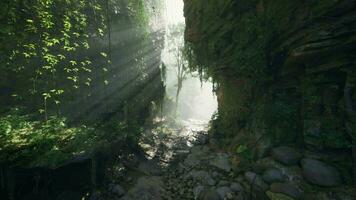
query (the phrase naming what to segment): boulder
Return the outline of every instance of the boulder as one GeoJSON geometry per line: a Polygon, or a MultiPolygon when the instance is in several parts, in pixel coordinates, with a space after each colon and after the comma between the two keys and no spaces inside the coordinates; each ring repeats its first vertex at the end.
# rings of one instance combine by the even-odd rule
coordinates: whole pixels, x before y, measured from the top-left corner
{"type": "Polygon", "coordinates": [[[138,200],[136,199],[145,200],[159,200],[163,199],[163,195],[165,192],[164,188],[164,184],[161,178],[160,177],[152,176],[145,176],[139,178],[135,186],[129,190],[125,196],[120,199],[125,200],[138,200]]]}
{"type": "Polygon", "coordinates": [[[302,173],[304,178],[311,183],[316,185],[328,187],[337,186],[341,184],[342,180],[340,174],[337,169],[323,162],[317,160],[311,159],[303,159],[302,162],[302,173]]]}
{"type": "Polygon", "coordinates": [[[208,189],[210,190],[206,190],[202,192],[198,199],[199,200],[222,200],[219,195],[217,191],[212,189],[208,189]]]}
{"type": "Polygon", "coordinates": [[[271,191],[267,191],[266,194],[269,198],[271,200],[295,200],[290,197],[283,194],[270,192],[271,191]]]}
{"type": "Polygon", "coordinates": [[[199,165],[204,158],[207,157],[208,151],[209,153],[209,148],[208,148],[204,146],[196,146],[192,148],[190,153],[187,157],[184,162],[185,165],[189,167],[193,167],[199,165]]]}
{"type": "Polygon", "coordinates": [[[243,191],[243,188],[240,183],[232,182],[234,183],[231,183],[230,187],[232,191],[236,192],[240,192],[243,191]]]}
{"type": "Polygon", "coordinates": [[[152,160],[141,160],[140,164],[139,162],[138,170],[146,175],[153,175],[157,176],[162,174],[162,172],[161,168],[157,162],[152,160]]]}
{"type": "Polygon", "coordinates": [[[207,144],[209,139],[208,135],[207,135],[203,133],[199,133],[198,137],[197,135],[194,142],[194,144],[199,145],[203,145],[207,144]]]}
{"type": "Polygon", "coordinates": [[[230,183],[229,182],[225,180],[221,180],[220,182],[219,180],[218,186],[228,186],[230,183]]]}
{"type": "Polygon", "coordinates": [[[210,161],[210,165],[211,165],[227,172],[231,171],[232,168],[231,165],[228,154],[224,153],[219,153],[211,160],[210,161]]]}
{"type": "Polygon", "coordinates": [[[216,189],[216,190],[219,195],[221,199],[225,199],[227,197],[232,196],[232,192],[233,193],[231,189],[229,188],[231,187],[224,186],[222,187],[220,187],[216,189]]]}
{"type": "Polygon", "coordinates": [[[188,178],[195,180],[193,181],[199,182],[206,185],[212,186],[216,184],[216,182],[208,172],[201,170],[200,171],[196,170],[192,170],[192,171],[188,173],[185,177],[185,179],[190,179],[188,178]]]}
{"type": "Polygon", "coordinates": [[[300,167],[296,165],[291,166],[287,166],[276,161],[270,157],[268,157],[257,161],[256,164],[260,169],[268,170],[269,169],[277,169],[281,172],[282,172],[287,182],[288,181],[299,182],[303,180],[302,171],[300,167]]]}
{"type": "Polygon", "coordinates": [[[301,153],[290,147],[285,146],[281,146],[273,149],[271,154],[274,159],[279,162],[286,165],[297,165],[302,157],[301,153]]]}
{"type": "Polygon", "coordinates": [[[267,182],[268,183],[280,182],[284,182],[286,178],[280,170],[275,168],[272,168],[268,169],[264,172],[262,176],[263,180],[267,182]]]}
{"type": "Polygon", "coordinates": [[[193,189],[194,199],[198,199],[201,194],[205,189],[205,187],[200,185],[201,186],[198,186],[193,189]]]}
{"type": "Polygon", "coordinates": [[[245,174],[245,178],[248,182],[248,183],[257,187],[257,189],[261,189],[259,190],[265,191],[269,189],[269,187],[263,180],[260,175],[255,174],[257,173],[251,172],[246,172],[245,174]]]}
{"type": "Polygon", "coordinates": [[[279,193],[284,194],[288,196],[293,198],[294,199],[302,199],[304,194],[303,195],[303,191],[301,190],[296,186],[292,184],[288,183],[273,183],[271,186],[270,191],[274,193],[279,193]]]}
{"type": "Polygon", "coordinates": [[[263,137],[265,138],[262,138],[256,147],[256,153],[257,159],[260,159],[267,156],[271,150],[272,146],[273,148],[273,143],[271,138],[263,137]]]}
{"type": "Polygon", "coordinates": [[[122,186],[115,184],[110,184],[109,187],[109,191],[113,194],[119,197],[123,196],[125,193],[125,191],[122,186]]]}

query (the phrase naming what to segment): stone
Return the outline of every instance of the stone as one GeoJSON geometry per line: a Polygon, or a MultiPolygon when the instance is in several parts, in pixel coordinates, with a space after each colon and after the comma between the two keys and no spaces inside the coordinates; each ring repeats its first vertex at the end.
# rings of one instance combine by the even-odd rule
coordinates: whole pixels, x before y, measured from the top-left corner
{"type": "Polygon", "coordinates": [[[230,187],[232,191],[236,192],[240,192],[243,191],[243,188],[240,183],[232,182],[234,183],[231,183],[230,187]]]}
{"type": "MultiPolygon", "coordinates": [[[[79,192],[67,190],[61,192],[56,196],[55,200],[71,200],[80,199],[82,198],[82,194],[79,192]]],[[[100,194],[96,191],[92,192],[89,199],[92,200],[97,200],[100,196],[100,194]]]]}
{"type": "Polygon", "coordinates": [[[231,171],[232,168],[231,165],[228,154],[224,153],[219,153],[211,160],[210,161],[210,165],[218,168],[219,169],[223,170],[227,172],[231,171]]]}
{"type": "Polygon", "coordinates": [[[225,199],[225,197],[230,196],[231,196],[232,192],[233,193],[231,189],[229,188],[231,187],[224,186],[222,187],[220,187],[216,189],[216,190],[219,195],[221,199],[225,199]]]}
{"type": "Polygon", "coordinates": [[[142,160],[139,165],[138,168],[138,170],[146,175],[155,175],[157,176],[162,174],[162,172],[161,168],[158,163],[152,160],[142,160]]]}
{"type": "Polygon", "coordinates": [[[260,140],[260,141],[256,147],[256,153],[257,159],[260,159],[267,156],[268,155],[270,151],[273,146],[272,147],[273,142],[272,142],[271,138],[268,138],[264,137],[264,138],[260,140]]]}
{"type": "Polygon", "coordinates": [[[340,174],[337,169],[323,162],[317,160],[311,159],[303,159],[301,163],[302,163],[302,173],[304,178],[309,182],[316,185],[328,187],[337,186],[341,184],[342,180],[340,174]]]}
{"type": "Polygon", "coordinates": [[[206,190],[202,192],[198,199],[199,200],[224,200],[222,199],[221,199],[217,191],[212,189],[208,190],[206,190]]]}
{"type": "Polygon", "coordinates": [[[287,166],[276,161],[270,157],[268,157],[257,161],[256,164],[259,168],[266,170],[273,168],[273,169],[277,169],[281,171],[285,177],[286,181],[299,182],[303,180],[302,171],[300,167],[296,165],[292,166],[287,166]]]}
{"type": "Polygon", "coordinates": [[[317,191],[315,192],[307,194],[305,200],[355,200],[355,192],[353,188],[350,188],[350,190],[332,191],[333,192],[327,191],[317,191]]]}
{"type": "Polygon", "coordinates": [[[125,194],[125,190],[120,185],[114,184],[110,184],[109,187],[109,191],[113,194],[119,197],[123,196],[125,194]]]}
{"type": "Polygon", "coordinates": [[[193,170],[187,174],[185,178],[185,179],[189,179],[190,178],[203,184],[205,184],[211,186],[215,185],[216,183],[216,182],[208,172],[201,170],[200,171],[196,170],[193,170]]]}
{"type": "Polygon", "coordinates": [[[262,176],[260,176],[253,172],[246,172],[245,174],[245,178],[248,182],[250,184],[257,186],[259,190],[265,191],[269,189],[269,185],[266,184],[261,177],[262,176]]]}
{"type": "Polygon", "coordinates": [[[163,195],[165,192],[164,188],[164,184],[161,178],[156,176],[143,176],[138,179],[136,184],[127,192],[125,196],[120,199],[123,200],[138,200],[136,199],[145,200],[161,200],[163,199],[163,195]]]}
{"type": "Polygon", "coordinates": [[[203,186],[198,186],[193,189],[194,199],[198,199],[200,195],[205,189],[205,187],[203,186]]]}
{"type": "Polygon", "coordinates": [[[221,180],[220,182],[219,180],[218,186],[228,186],[230,183],[229,182],[225,180],[221,180]]]}
{"type": "Polygon", "coordinates": [[[271,200],[294,200],[294,199],[290,197],[283,194],[270,192],[271,191],[267,191],[266,194],[270,199],[271,200]]]}
{"type": "Polygon", "coordinates": [[[294,165],[298,164],[302,156],[299,152],[294,149],[290,147],[285,146],[281,146],[273,149],[271,154],[274,159],[279,162],[286,165],[294,165]]]}
{"type": "Polygon", "coordinates": [[[248,199],[246,194],[244,192],[240,192],[235,196],[234,200],[247,200],[248,199]]]}
{"type": "Polygon", "coordinates": [[[284,182],[284,181],[286,178],[280,170],[275,168],[269,168],[271,169],[267,169],[263,174],[262,177],[264,181],[268,183],[279,182],[284,182]]]}
{"type": "Polygon", "coordinates": [[[209,148],[201,146],[196,146],[192,148],[190,153],[187,157],[184,162],[185,165],[189,167],[193,167],[199,165],[201,162],[203,158],[207,157],[208,151],[209,153],[209,148]]]}
{"type": "Polygon", "coordinates": [[[274,193],[279,193],[284,194],[288,196],[293,198],[294,199],[302,199],[304,194],[303,195],[303,191],[301,190],[296,186],[292,184],[288,183],[273,183],[271,186],[270,191],[274,193]]]}
{"type": "Polygon", "coordinates": [[[215,170],[213,173],[212,171],[212,175],[215,179],[216,178],[220,176],[222,175],[217,172],[215,170]]]}
{"type": "Polygon", "coordinates": [[[194,144],[199,145],[204,145],[208,143],[208,139],[209,141],[208,135],[204,134],[205,133],[200,133],[195,139],[194,144]]]}

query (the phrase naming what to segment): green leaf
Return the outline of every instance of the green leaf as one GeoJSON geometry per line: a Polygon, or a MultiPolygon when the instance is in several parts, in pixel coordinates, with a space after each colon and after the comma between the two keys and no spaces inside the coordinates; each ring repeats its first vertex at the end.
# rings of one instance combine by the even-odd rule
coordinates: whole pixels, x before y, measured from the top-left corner
{"type": "Polygon", "coordinates": [[[99,53],[104,57],[106,58],[107,56],[108,55],[104,52],[99,53]]]}
{"type": "Polygon", "coordinates": [[[239,154],[240,154],[248,150],[247,146],[245,145],[239,145],[236,150],[236,153],[239,154]]]}

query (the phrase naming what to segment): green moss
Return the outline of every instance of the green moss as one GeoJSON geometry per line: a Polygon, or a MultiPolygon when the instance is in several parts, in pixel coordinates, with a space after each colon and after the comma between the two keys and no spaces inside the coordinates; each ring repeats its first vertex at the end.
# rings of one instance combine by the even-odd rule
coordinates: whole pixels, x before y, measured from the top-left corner
{"type": "Polygon", "coordinates": [[[65,119],[61,118],[52,118],[45,122],[37,121],[32,120],[30,116],[18,115],[13,113],[0,118],[0,163],[5,163],[12,166],[31,167],[46,167],[55,168],[75,158],[83,156],[89,156],[98,149],[109,145],[114,141],[120,139],[125,139],[126,127],[119,124],[109,131],[108,127],[103,128],[82,126],[76,127],[69,127],[66,123],[65,119]]]}

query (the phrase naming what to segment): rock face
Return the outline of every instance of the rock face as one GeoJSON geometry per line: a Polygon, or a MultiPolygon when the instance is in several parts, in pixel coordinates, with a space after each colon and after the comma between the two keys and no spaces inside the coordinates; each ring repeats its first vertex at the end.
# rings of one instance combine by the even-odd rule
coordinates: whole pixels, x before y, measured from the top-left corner
{"type": "MultiPolygon", "coordinates": [[[[347,156],[350,162],[351,157],[348,153],[337,151],[339,149],[350,149],[347,124],[356,122],[349,116],[345,100],[348,100],[352,106],[356,101],[356,74],[355,70],[356,56],[356,1],[352,0],[299,1],[289,0],[268,0],[246,1],[226,0],[215,3],[205,0],[185,0],[184,11],[187,25],[185,35],[186,40],[190,42],[198,63],[202,67],[212,72],[212,76],[219,85],[217,92],[219,107],[217,125],[221,131],[221,137],[225,136],[229,139],[236,137],[242,138],[246,141],[254,141],[262,135],[273,136],[272,145],[291,144],[301,144],[311,151],[331,150],[347,156]],[[345,94],[344,91],[354,91],[345,94]]],[[[301,155],[290,149],[282,148],[273,153],[273,158],[286,165],[297,165],[301,155]]],[[[257,157],[264,154],[269,145],[263,145],[262,152],[254,152],[257,157]]],[[[262,138],[253,148],[267,141],[262,138]]],[[[234,141],[233,146],[240,145],[234,141]]]]}
{"type": "Polygon", "coordinates": [[[304,178],[310,182],[317,185],[322,186],[329,186],[327,187],[340,185],[342,182],[340,175],[340,174],[337,169],[327,164],[317,160],[311,159],[303,159],[301,163],[302,163],[302,170],[304,178]]]}
{"type": "Polygon", "coordinates": [[[282,146],[283,147],[278,147],[273,149],[271,154],[274,159],[286,165],[293,165],[298,164],[298,163],[302,157],[302,155],[294,149],[290,147],[282,146]]]}

